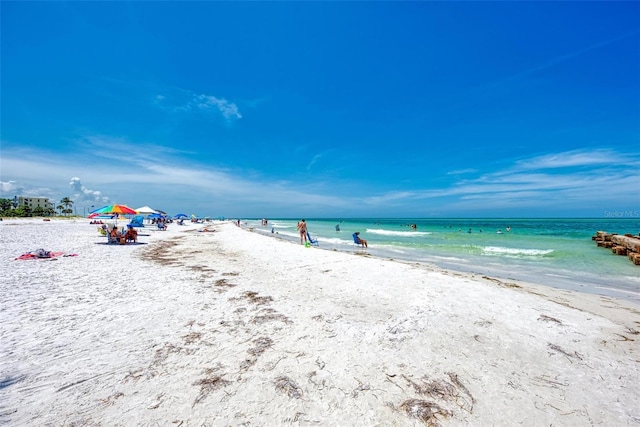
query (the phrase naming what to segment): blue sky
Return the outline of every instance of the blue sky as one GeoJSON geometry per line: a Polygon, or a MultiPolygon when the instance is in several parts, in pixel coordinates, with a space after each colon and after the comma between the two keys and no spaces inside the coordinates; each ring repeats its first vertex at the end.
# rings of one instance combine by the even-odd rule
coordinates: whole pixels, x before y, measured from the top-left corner
{"type": "Polygon", "coordinates": [[[1,102],[0,197],[11,198],[16,195],[74,199],[78,213],[109,203],[122,203],[134,207],[146,205],[172,213],[238,217],[600,217],[611,211],[640,212],[640,2],[1,2],[1,102]]]}

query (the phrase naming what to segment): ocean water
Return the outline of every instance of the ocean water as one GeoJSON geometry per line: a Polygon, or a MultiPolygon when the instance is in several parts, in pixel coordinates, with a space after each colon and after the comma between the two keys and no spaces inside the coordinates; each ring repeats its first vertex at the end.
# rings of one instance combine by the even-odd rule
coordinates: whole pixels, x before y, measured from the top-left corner
{"type": "MultiPolygon", "coordinates": [[[[598,231],[623,234],[628,233],[636,235],[640,232],[640,218],[571,219],[355,219],[307,218],[308,230],[313,238],[319,240],[319,248],[349,252],[363,250],[353,244],[352,233],[360,231],[360,236],[368,241],[369,246],[366,252],[373,256],[406,261],[428,263],[452,270],[476,273],[498,278],[520,280],[553,287],[622,298],[640,304],[640,266],[635,265],[625,256],[614,255],[609,249],[599,248],[591,238],[598,231]],[[417,224],[413,230],[410,224],[417,224]]],[[[298,219],[269,219],[265,227],[259,219],[242,220],[243,226],[252,228],[257,232],[300,243],[296,227],[298,219]]]]}

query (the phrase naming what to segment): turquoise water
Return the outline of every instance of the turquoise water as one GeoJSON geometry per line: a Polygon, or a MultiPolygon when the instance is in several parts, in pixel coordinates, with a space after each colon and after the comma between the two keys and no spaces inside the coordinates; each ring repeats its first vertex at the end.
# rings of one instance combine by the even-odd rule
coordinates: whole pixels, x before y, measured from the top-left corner
{"type": "MultiPolygon", "coordinates": [[[[360,231],[360,236],[369,242],[368,253],[374,256],[434,264],[443,268],[488,275],[499,278],[521,280],[554,287],[617,297],[640,303],[640,266],[633,265],[626,256],[613,255],[609,249],[598,248],[591,238],[598,231],[623,234],[628,233],[636,235],[640,232],[640,219],[607,218],[603,219],[361,219],[307,219],[308,229],[314,239],[319,239],[321,249],[345,251],[363,251],[353,244],[352,233],[360,231]],[[335,225],[340,225],[340,231],[336,231],[335,225]],[[410,224],[417,224],[413,230],[410,224]]],[[[265,234],[299,242],[296,226],[298,219],[269,219],[267,226],[261,226],[261,219],[243,220],[243,225],[265,234]]]]}

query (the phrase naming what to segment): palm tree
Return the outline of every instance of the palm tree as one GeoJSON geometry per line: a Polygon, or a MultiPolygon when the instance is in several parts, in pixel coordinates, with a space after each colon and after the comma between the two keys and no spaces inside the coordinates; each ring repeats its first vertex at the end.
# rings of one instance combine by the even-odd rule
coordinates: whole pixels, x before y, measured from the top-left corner
{"type": "Polygon", "coordinates": [[[64,197],[60,202],[62,206],[63,204],[65,208],[63,212],[63,213],[67,214],[73,212],[70,208],[69,210],[69,206],[73,205],[74,202],[68,197],[64,197]]]}
{"type": "Polygon", "coordinates": [[[64,209],[64,206],[61,204],[57,206],[56,205],[56,210],[60,211],[61,215],[64,209]]]}

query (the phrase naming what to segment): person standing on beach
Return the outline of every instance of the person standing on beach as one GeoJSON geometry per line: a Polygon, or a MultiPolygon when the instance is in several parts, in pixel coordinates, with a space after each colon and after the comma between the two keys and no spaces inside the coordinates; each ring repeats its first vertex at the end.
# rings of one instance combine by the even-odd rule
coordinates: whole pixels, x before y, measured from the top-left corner
{"type": "Polygon", "coordinates": [[[300,235],[300,242],[301,244],[306,244],[307,242],[307,226],[305,220],[306,219],[301,219],[301,220],[297,225],[297,230],[299,231],[300,235]],[[304,243],[303,242],[304,239],[304,243]]]}

